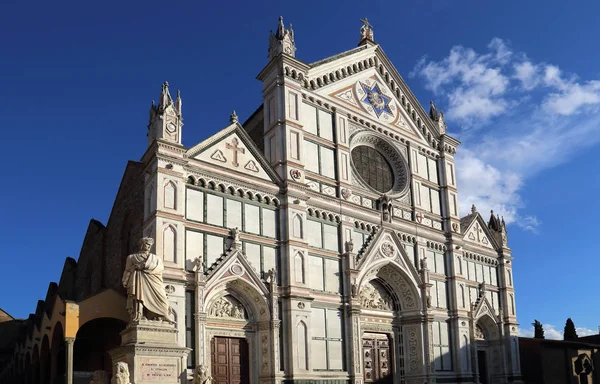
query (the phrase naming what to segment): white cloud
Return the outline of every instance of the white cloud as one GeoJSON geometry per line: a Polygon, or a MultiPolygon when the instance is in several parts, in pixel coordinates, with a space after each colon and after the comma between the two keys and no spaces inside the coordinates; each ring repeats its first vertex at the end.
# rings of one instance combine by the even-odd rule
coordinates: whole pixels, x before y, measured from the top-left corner
{"type": "MultiPolygon", "coordinates": [[[[551,324],[543,324],[544,332],[545,339],[554,340],[563,340],[564,327],[558,327],[551,324]]],[[[519,327],[518,332],[519,336],[523,337],[527,337],[531,338],[534,337],[534,329],[532,325],[531,327],[527,328],[523,328],[519,327]]],[[[598,332],[584,327],[576,328],[577,335],[580,337],[599,334],[598,332]]]]}
{"type": "Polygon", "coordinates": [[[576,152],[598,144],[600,140],[600,92],[600,80],[580,81],[576,75],[565,74],[557,65],[533,61],[523,52],[514,52],[503,40],[495,38],[489,44],[485,53],[479,53],[468,47],[456,46],[451,49],[448,56],[438,61],[422,58],[409,75],[423,79],[425,87],[439,97],[438,108],[446,103],[448,109],[445,114],[450,129],[459,129],[454,135],[463,143],[457,153],[457,172],[461,214],[467,214],[473,202],[486,217],[491,209],[504,216],[507,223],[515,223],[525,230],[537,232],[541,224],[534,214],[525,212],[527,202],[520,196],[528,179],[549,168],[568,160],[576,152]]]}
{"type": "Polygon", "coordinates": [[[539,68],[535,65],[528,61],[518,63],[514,64],[514,69],[515,73],[514,77],[520,81],[523,89],[527,90],[531,90],[537,86],[541,80],[539,73],[539,68]]]}

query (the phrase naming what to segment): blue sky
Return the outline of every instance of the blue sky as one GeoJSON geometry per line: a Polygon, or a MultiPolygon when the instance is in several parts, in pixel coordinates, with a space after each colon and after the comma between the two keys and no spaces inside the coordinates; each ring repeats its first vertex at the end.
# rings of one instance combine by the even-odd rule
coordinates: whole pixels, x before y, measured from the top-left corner
{"type": "Polygon", "coordinates": [[[3,119],[4,186],[0,203],[3,272],[0,278],[1,307],[17,317],[26,317],[45,296],[48,283],[59,279],[65,256],[77,257],[90,218],[106,223],[127,159],[139,160],[146,147],[147,112],[152,99],[157,99],[162,82],[169,81],[172,89],[181,89],[185,122],[182,141],[189,147],[227,125],[232,108],[244,121],[260,103],[262,85],[255,77],[267,62],[268,31],[275,28],[279,14],[294,26],[298,58],[309,63],[357,46],[361,18],[367,16],[374,26],[375,40],[380,44],[424,106],[433,98],[445,114],[451,133],[463,142],[457,155],[462,213],[474,202],[487,220],[491,208],[505,217],[509,223],[509,245],[513,249],[518,318],[526,335],[534,318],[546,324],[547,336],[561,332],[567,317],[572,317],[581,334],[595,330],[600,322],[597,294],[597,276],[600,265],[594,246],[600,202],[596,195],[600,188],[596,150],[600,141],[600,51],[595,48],[600,2],[588,1],[566,7],[559,1],[496,2],[433,0],[409,0],[400,2],[308,1],[299,3],[247,2],[210,3],[200,2],[21,2],[8,0],[3,6],[3,48],[0,53],[3,92],[0,98],[0,114],[3,119]]]}

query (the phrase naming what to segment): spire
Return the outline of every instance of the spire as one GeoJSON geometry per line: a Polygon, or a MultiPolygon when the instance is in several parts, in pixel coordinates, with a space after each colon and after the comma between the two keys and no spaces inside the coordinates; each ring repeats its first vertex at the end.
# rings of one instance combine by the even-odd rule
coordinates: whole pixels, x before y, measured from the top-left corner
{"type": "Polygon", "coordinates": [[[182,113],[182,103],[180,90],[177,91],[177,96],[175,102],[175,108],[179,114],[180,116],[182,113]]]}
{"type": "Polygon", "coordinates": [[[430,101],[430,108],[429,115],[431,119],[435,122],[439,121],[440,117],[440,114],[439,114],[436,106],[433,101],[430,101]]]}
{"type": "Polygon", "coordinates": [[[366,18],[360,20],[363,24],[364,25],[360,28],[360,32],[361,36],[359,43],[359,46],[365,44],[370,43],[374,44],[374,39],[373,26],[369,23],[368,18],[364,17],[366,18]]]}
{"type": "Polygon", "coordinates": [[[494,211],[492,209],[491,211],[491,215],[488,223],[488,227],[493,230],[497,232],[500,232],[501,230],[501,224],[498,216],[496,215],[494,215],[494,211]]]}
{"type": "Polygon", "coordinates": [[[289,29],[286,29],[283,23],[283,18],[284,17],[280,16],[278,25],[275,35],[271,30],[270,34],[268,55],[269,59],[272,59],[280,54],[284,53],[294,57],[296,49],[295,45],[294,34],[291,23],[289,29]]]}
{"type": "Polygon", "coordinates": [[[160,95],[159,108],[162,112],[167,107],[172,104],[172,99],[168,88],[169,84],[165,81],[162,86],[162,90],[160,95]]]}
{"type": "Polygon", "coordinates": [[[442,110],[438,110],[434,102],[430,100],[430,108],[429,115],[432,120],[437,126],[440,133],[441,134],[445,134],[446,130],[446,125],[444,119],[444,115],[442,110]]]}
{"type": "Polygon", "coordinates": [[[238,123],[238,117],[235,110],[233,110],[230,116],[230,123],[233,124],[238,123]]]}
{"type": "Polygon", "coordinates": [[[475,204],[472,204],[471,210],[471,214],[473,214],[477,212],[477,210],[475,204]]]}

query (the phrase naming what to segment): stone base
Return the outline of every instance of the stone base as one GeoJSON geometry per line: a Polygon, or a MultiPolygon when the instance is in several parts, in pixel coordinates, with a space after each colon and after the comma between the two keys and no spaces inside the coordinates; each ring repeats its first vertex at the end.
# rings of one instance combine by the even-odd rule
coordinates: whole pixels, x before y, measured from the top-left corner
{"type": "Polygon", "coordinates": [[[177,346],[177,331],[174,325],[166,322],[143,320],[138,322],[130,323],[125,330],[121,332],[122,341],[121,346],[110,351],[113,366],[118,362],[125,362],[129,365],[130,382],[137,384],[178,384],[187,383],[187,356],[191,349],[177,346]]]}

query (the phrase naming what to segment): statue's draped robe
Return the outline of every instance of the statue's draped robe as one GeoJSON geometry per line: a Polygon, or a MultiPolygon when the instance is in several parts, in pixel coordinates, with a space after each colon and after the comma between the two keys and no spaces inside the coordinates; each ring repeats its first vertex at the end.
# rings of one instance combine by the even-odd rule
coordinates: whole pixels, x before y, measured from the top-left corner
{"type": "Polygon", "coordinates": [[[142,270],[138,270],[134,267],[143,262],[146,255],[142,253],[138,253],[127,256],[125,273],[123,277],[123,284],[127,289],[128,294],[127,303],[127,309],[131,311],[134,307],[133,299],[141,302],[145,308],[151,312],[160,316],[169,317],[169,308],[163,283],[162,274],[164,267],[163,263],[156,255],[149,253],[142,270]]]}

